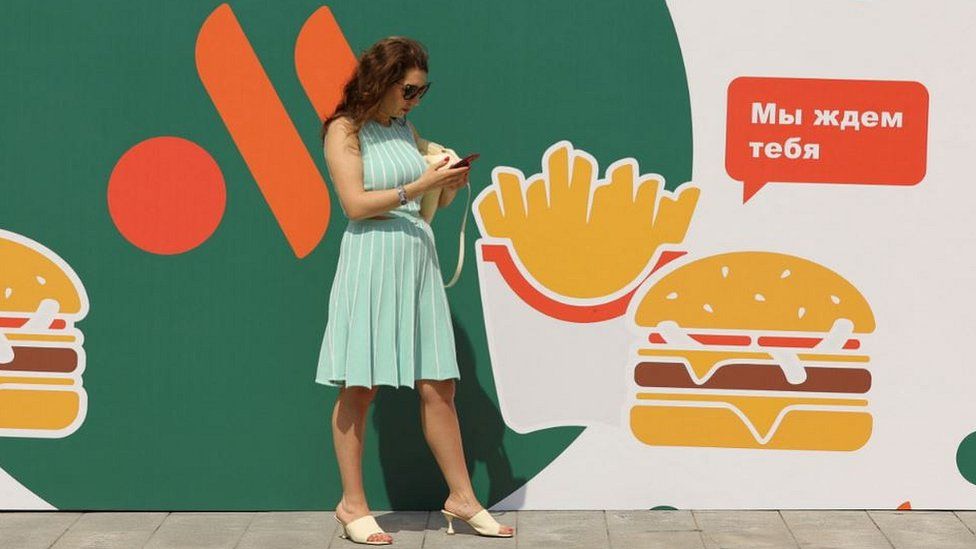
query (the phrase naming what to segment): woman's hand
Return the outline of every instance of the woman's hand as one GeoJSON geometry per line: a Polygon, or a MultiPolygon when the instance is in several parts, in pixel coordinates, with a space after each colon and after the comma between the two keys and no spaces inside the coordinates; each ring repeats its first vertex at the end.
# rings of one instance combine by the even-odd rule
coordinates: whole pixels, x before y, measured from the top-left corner
{"type": "Polygon", "coordinates": [[[451,156],[445,156],[441,161],[430,165],[420,177],[417,181],[418,185],[424,192],[436,189],[457,189],[466,184],[470,167],[451,168],[447,166],[451,156]]]}
{"type": "MultiPolygon", "coordinates": [[[[445,187],[445,191],[456,191],[468,184],[470,167],[469,165],[462,179],[456,183],[445,187]]],[[[444,153],[448,154],[451,160],[450,161],[452,164],[461,160],[452,149],[445,148],[444,153]]]]}
{"type": "MultiPolygon", "coordinates": [[[[463,180],[451,185],[445,186],[444,191],[457,191],[469,183],[469,173],[465,173],[463,180]]],[[[446,154],[450,158],[449,163],[453,164],[460,161],[461,159],[453,149],[443,147],[440,154],[446,154]]],[[[470,171],[470,166],[468,166],[468,170],[470,171]]]]}
{"type": "Polygon", "coordinates": [[[469,181],[468,173],[465,173],[462,179],[456,183],[451,185],[445,186],[444,189],[450,191],[457,191],[467,185],[469,181]]]}

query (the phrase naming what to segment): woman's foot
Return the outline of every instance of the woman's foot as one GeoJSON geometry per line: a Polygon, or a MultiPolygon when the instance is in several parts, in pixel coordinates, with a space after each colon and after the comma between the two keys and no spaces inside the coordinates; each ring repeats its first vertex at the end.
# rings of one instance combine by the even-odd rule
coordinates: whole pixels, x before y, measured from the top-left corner
{"type": "MultiPolygon", "coordinates": [[[[443,509],[468,521],[483,509],[479,502],[475,499],[451,494],[445,502],[443,509]]],[[[506,535],[512,534],[515,530],[509,526],[501,525],[499,533],[506,535]]]]}
{"type": "MultiPolygon", "coordinates": [[[[343,498],[336,509],[335,513],[338,519],[344,524],[348,524],[358,519],[370,514],[368,506],[364,503],[360,505],[350,505],[343,498]]],[[[392,535],[386,533],[370,535],[366,541],[377,542],[382,541],[389,542],[393,541],[392,535]]]]}

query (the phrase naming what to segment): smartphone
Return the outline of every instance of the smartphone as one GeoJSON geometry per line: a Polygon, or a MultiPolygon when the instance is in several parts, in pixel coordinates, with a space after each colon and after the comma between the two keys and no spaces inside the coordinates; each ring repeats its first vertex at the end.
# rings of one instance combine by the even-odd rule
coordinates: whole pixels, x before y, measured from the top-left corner
{"type": "Polygon", "coordinates": [[[472,162],[481,156],[477,153],[473,153],[460,160],[454,164],[449,167],[452,169],[470,166],[471,162],[472,162]]]}

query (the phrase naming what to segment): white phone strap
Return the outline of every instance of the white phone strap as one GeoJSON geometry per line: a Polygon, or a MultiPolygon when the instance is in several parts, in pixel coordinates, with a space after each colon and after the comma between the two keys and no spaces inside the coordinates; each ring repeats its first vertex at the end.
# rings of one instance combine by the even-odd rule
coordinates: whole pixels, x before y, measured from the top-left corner
{"type": "Polygon", "coordinates": [[[469,182],[466,186],[467,190],[467,203],[465,207],[460,231],[459,244],[459,249],[456,269],[450,281],[445,284],[445,288],[450,288],[456,284],[460,277],[463,265],[465,252],[465,233],[466,223],[471,205],[471,187],[469,182]]]}

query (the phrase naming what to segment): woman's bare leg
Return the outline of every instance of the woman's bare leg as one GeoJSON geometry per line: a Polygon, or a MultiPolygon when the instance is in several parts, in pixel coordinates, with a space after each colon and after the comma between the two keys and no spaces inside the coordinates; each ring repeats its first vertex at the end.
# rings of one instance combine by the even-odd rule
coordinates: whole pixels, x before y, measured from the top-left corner
{"type": "MultiPolygon", "coordinates": [[[[362,481],[362,459],[365,429],[368,410],[378,388],[342,387],[335,404],[332,416],[332,426],[334,445],[341,478],[343,493],[342,499],[336,509],[336,515],[344,523],[348,523],[370,513],[362,481]]],[[[369,537],[369,541],[393,540],[389,534],[376,534],[369,537]]]]}
{"type": "MultiPolygon", "coordinates": [[[[483,509],[473,491],[465,461],[456,409],[454,404],[455,386],[453,380],[438,381],[420,380],[418,386],[421,402],[421,417],[424,434],[449,487],[450,493],[444,506],[446,510],[465,518],[469,518],[483,509]]],[[[512,531],[510,527],[502,526],[502,533],[508,533],[512,531]]]]}

